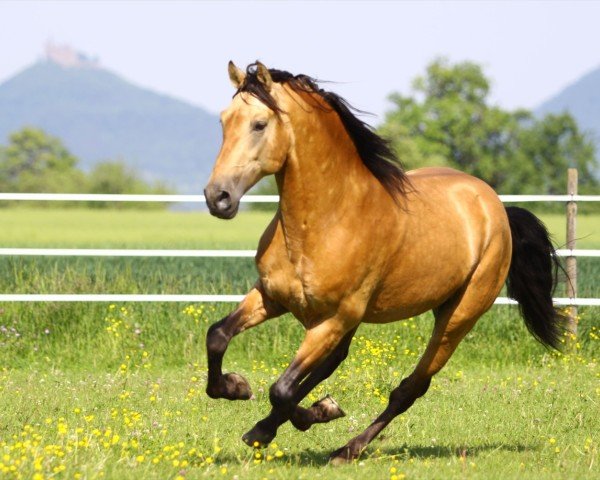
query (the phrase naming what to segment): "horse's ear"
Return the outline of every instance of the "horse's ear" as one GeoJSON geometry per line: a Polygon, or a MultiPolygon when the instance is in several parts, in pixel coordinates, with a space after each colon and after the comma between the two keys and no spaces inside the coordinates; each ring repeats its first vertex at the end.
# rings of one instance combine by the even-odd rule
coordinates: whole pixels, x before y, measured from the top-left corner
{"type": "Polygon", "coordinates": [[[271,91],[272,82],[272,78],[270,73],[266,66],[261,63],[262,62],[256,61],[256,74],[259,81],[263,84],[267,91],[271,91]]]}
{"type": "Polygon", "coordinates": [[[239,89],[245,79],[246,75],[243,71],[239,68],[230,60],[228,64],[228,69],[229,77],[232,83],[236,89],[239,89]]]}

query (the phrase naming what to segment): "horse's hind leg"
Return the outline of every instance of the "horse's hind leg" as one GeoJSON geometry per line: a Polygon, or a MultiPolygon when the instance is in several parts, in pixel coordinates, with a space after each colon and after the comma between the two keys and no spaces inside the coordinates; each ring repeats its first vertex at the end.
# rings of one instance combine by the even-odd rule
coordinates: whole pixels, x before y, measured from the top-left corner
{"type": "MultiPolygon", "coordinates": [[[[293,402],[297,404],[303,400],[310,392],[313,388],[323,381],[328,378],[343,361],[347,357],[351,341],[356,331],[356,328],[346,334],[346,335],[335,348],[333,352],[301,383],[299,389],[294,395],[293,402]]],[[[345,414],[338,404],[328,395],[307,408],[297,405],[290,419],[294,427],[302,431],[307,431],[314,423],[325,423],[344,416],[345,414]]]]}
{"type": "MultiPolygon", "coordinates": [[[[303,380],[308,380],[310,375],[318,370],[350,331],[356,328],[358,321],[351,325],[334,316],[317,324],[307,330],[306,335],[294,359],[277,381],[271,386],[269,394],[272,407],[270,414],[265,418],[257,423],[250,431],[243,435],[242,439],[248,445],[252,446],[259,445],[263,446],[271,442],[277,432],[278,427],[291,418],[297,410],[297,399],[309,393],[302,388],[303,380]]],[[[306,384],[305,390],[323,374],[314,377],[310,384],[306,384]]]]}
{"type": "Polygon", "coordinates": [[[208,361],[208,381],[206,392],[212,398],[223,398],[231,400],[240,400],[249,399],[252,394],[249,384],[241,375],[234,373],[222,374],[222,363],[225,352],[229,343],[234,336],[241,332],[257,325],[270,318],[278,316],[284,313],[285,309],[267,297],[259,283],[247,295],[239,305],[237,309],[226,317],[212,325],[208,331],[206,341],[208,361]]]}
{"type": "Polygon", "coordinates": [[[447,362],[460,342],[473,326],[479,317],[492,305],[494,296],[489,298],[485,301],[473,295],[468,295],[472,288],[468,288],[434,311],[435,319],[434,331],[424,354],[418,363],[414,371],[406,378],[390,394],[388,406],[365,431],[331,454],[331,463],[336,464],[344,463],[358,457],[365,448],[395,417],[405,411],[420,397],[425,394],[429,387],[432,378],[447,362]]]}

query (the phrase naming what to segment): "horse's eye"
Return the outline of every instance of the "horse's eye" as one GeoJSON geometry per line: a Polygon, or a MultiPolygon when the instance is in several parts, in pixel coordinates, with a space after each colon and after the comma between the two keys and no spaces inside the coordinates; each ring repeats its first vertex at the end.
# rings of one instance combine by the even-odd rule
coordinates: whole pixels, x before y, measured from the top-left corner
{"type": "Polygon", "coordinates": [[[266,128],[267,124],[267,122],[265,121],[257,121],[252,124],[252,129],[255,131],[262,131],[266,128]]]}

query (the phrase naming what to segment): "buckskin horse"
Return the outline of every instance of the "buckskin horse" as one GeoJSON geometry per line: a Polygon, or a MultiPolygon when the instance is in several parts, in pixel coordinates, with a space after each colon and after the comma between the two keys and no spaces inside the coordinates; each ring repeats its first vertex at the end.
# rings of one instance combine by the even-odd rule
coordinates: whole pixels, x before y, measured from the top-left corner
{"type": "Polygon", "coordinates": [[[241,438],[250,446],[264,446],[273,440],[279,427],[288,420],[299,430],[343,416],[343,411],[329,395],[308,408],[298,405],[314,387],[332,374],[346,356],[353,336],[361,322],[380,324],[408,318],[432,309],[435,319],[433,333],[414,371],[391,391],[387,407],[362,433],[331,454],[332,463],[343,463],[358,457],[368,444],[395,418],[427,392],[432,376],[439,372],[478,319],[491,307],[506,280],[509,296],[517,300],[529,331],[543,344],[558,347],[564,318],[551,302],[556,280],[557,259],[545,227],[532,213],[517,207],[505,208],[492,188],[481,180],[448,168],[426,168],[404,172],[387,143],[353,113],[352,107],[337,94],[321,89],[313,78],[268,68],[259,62],[249,65],[245,72],[229,62],[229,75],[236,92],[229,107],[222,112],[223,142],[204,194],[211,214],[227,220],[236,216],[241,196],[266,175],[275,174],[280,200],[277,212],[259,242],[256,258],[259,279],[234,311],[210,327],[207,334],[208,375],[207,394],[213,398],[240,400],[251,398],[250,385],[240,374],[222,372],[222,358],[231,339],[237,334],[290,311],[307,330],[294,359],[268,391],[272,411],[241,438]]]}

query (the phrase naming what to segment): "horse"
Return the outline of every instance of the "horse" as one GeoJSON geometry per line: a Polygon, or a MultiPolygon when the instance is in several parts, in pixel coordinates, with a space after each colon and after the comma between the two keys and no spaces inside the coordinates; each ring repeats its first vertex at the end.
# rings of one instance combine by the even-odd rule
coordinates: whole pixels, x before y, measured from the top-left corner
{"type": "Polygon", "coordinates": [[[289,420],[300,431],[345,415],[330,395],[306,408],[298,405],[316,385],[328,378],[347,356],[352,337],[362,322],[380,324],[401,320],[432,310],[435,319],[432,335],[414,370],[391,391],[386,409],[361,433],[329,456],[334,465],[354,460],[385,427],[427,391],[433,375],[440,371],[477,320],[492,306],[506,280],[509,296],[517,300],[528,330],[544,345],[558,349],[565,318],[552,304],[558,262],[546,228],[532,212],[516,207],[505,208],[492,188],[481,180],[449,168],[423,168],[405,172],[386,140],[355,115],[355,111],[340,95],[321,89],[314,78],[269,68],[256,61],[244,71],[229,61],[228,74],[236,91],[229,106],[220,115],[223,133],[222,145],[204,193],[210,214],[228,220],[237,214],[241,196],[262,178],[274,173],[280,199],[277,211],[260,239],[255,259],[259,279],[232,313],[209,327],[206,339],[208,366],[207,395],[214,399],[245,400],[253,396],[249,383],[239,373],[222,373],[223,356],[233,336],[290,311],[307,330],[295,357],[268,392],[272,411],[241,438],[248,446],[268,446],[280,426],[289,420]]]}

